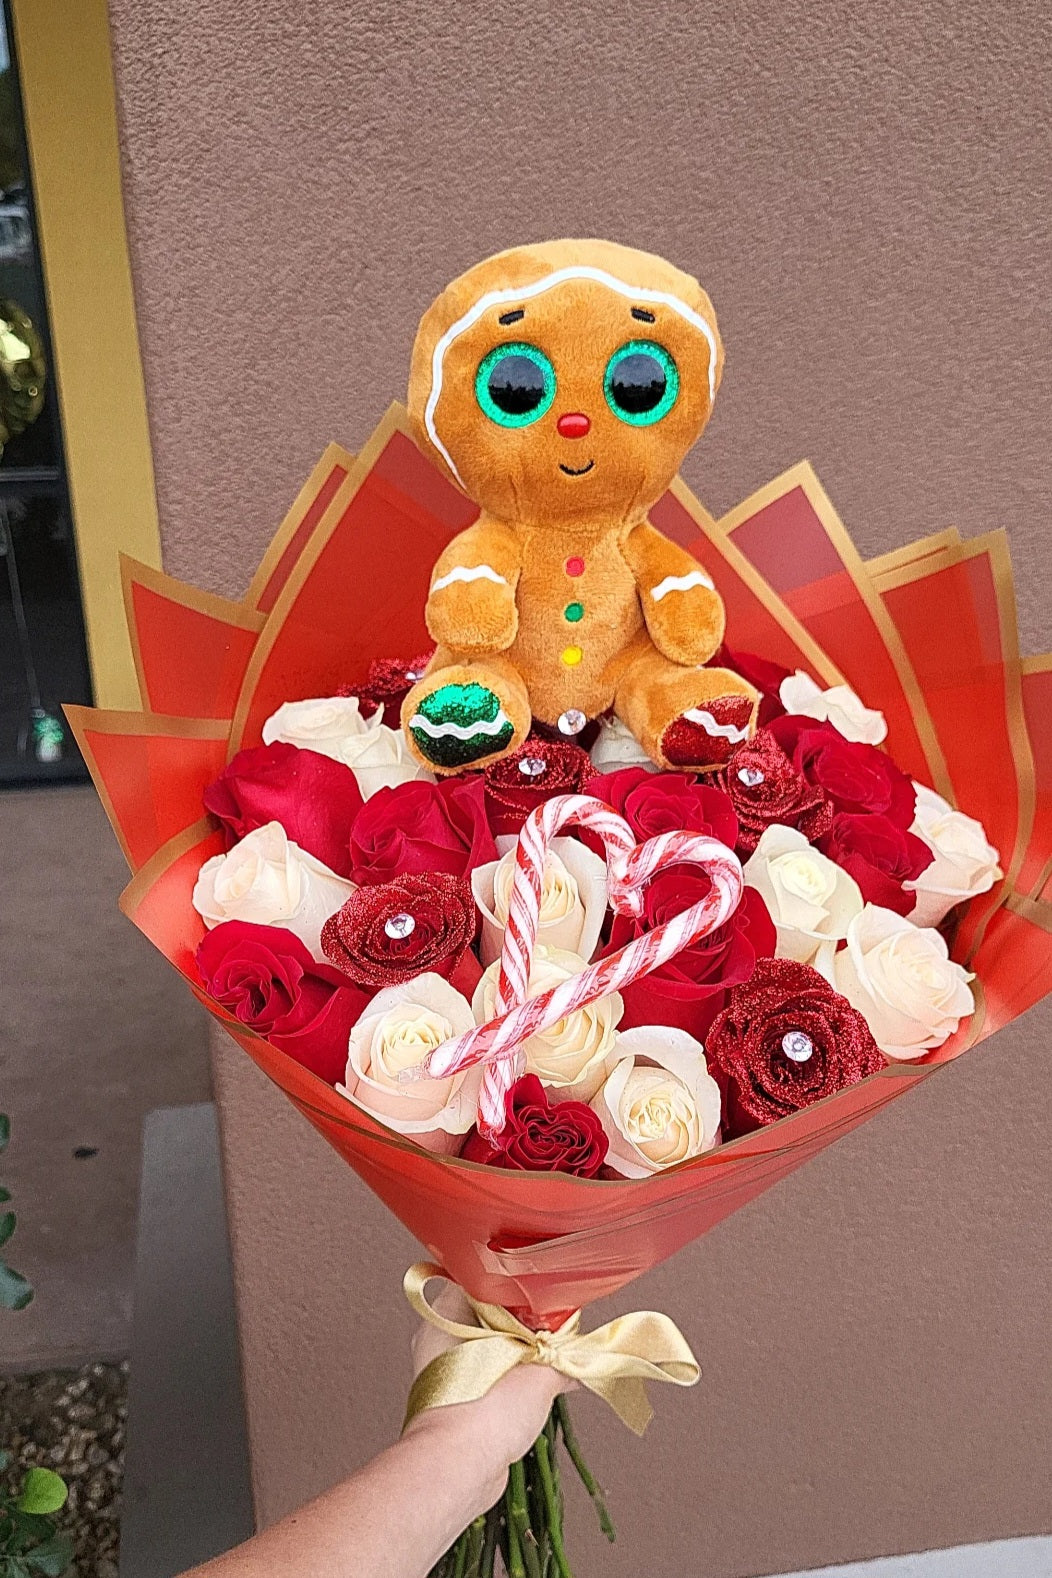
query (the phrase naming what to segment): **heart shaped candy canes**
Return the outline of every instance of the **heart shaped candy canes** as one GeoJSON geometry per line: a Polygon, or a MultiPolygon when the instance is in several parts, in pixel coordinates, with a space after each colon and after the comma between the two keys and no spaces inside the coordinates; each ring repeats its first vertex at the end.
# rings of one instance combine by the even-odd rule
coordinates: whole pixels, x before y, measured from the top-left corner
{"type": "Polygon", "coordinates": [[[638,845],[628,824],[603,802],[590,796],[558,796],[533,811],[521,832],[498,982],[496,1015],[492,1020],[434,1049],[420,1071],[427,1076],[444,1078],[485,1061],[488,1065],[479,1098],[478,1124],[482,1133],[499,1134],[506,1121],[505,1097],[521,1071],[521,1046],[530,1036],[551,1027],[572,1012],[611,993],[660,966],[702,936],[722,926],[739,905],[743,889],[742,867],[733,852],[711,837],[672,831],[638,845]],[[699,864],[713,885],[704,898],[668,922],[628,944],[617,953],[590,966],[579,975],[534,998],[526,998],[539,917],[545,856],[552,837],[569,822],[592,829],[602,838],[607,852],[609,902],[620,914],[641,915],[645,885],[658,870],[674,864],[699,864]]]}

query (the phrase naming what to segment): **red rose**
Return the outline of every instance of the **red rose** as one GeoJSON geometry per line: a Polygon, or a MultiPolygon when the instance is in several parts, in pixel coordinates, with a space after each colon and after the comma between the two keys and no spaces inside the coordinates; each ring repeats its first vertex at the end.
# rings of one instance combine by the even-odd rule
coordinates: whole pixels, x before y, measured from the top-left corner
{"type": "Polygon", "coordinates": [[[876,1045],[865,1019],[810,966],[784,959],[760,959],[750,980],[732,989],[727,1007],[715,1018],[705,1042],[709,1068],[724,1092],[724,1111],[732,1137],[772,1123],[861,1080],[885,1066],[886,1061],[876,1045]]]}
{"type": "Polygon", "coordinates": [[[381,789],[369,798],[355,822],[350,835],[350,875],[358,884],[380,884],[405,874],[438,871],[461,877],[477,866],[498,858],[486,817],[482,776],[443,779],[436,784],[416,781],[381,789]]]}
{"type": "Polygon", "coordinates": [[[373,660],[370,664],[366,680],[356,687],[341,687],[337,693],[342,696],[357,696],[362,705],[363,714],[374,712],[378,706],[384,709],[383,723],[394,728],[399,727],[402,701],[412,687],[424,674],[433,655],[433,651],[410,658],[382,658],[373,660]]]}
{"type": "Polygon", "coordinates": [[[404,982],[427,971],[441,975],[466,997],[470,998],[481,977],[481,966],[470,949],[476,932],[477,916],[469,881],[444,872],[405,875],[388,883],[358,888],[338,912],[326,921],[321,934],[321,946],[329,963],[360,987],[375,990],[404,982]]]}
{"type": "Polygon", "coordinates": [[[511,754],[484,768],[485,803],[491,829],[494,835],[517,833],[533,810],[546,800],[558,794],[580,793],[593,771],[590,757],[579,745],[567,740],[548,740],[531,736],[511,754]]]}
{"type": "Polygon", "coordinates": [[[203,794],[204,807],[223,824],[229,848],[254,829],[274,820],[280,823],[290,839],[342,877],[349,876],[350,864],[348,849],[351,828],[364,803],[353,772],[345,765],[313,751],[281,742],[238,752],[203,794]]]}
{"type": "Polygon", "coordinates": [[[585,786],[584,792],[604,800],[627,821],[641,842],[664,832],[680,830],[708,835],[733,848],[738,834],[738,822],[731,802],[726,793],[687,774],[664,772],[654,774],[641,767],[630,767],[608,774],[596,774],[585,786]]]}
{"type": "Polygon", "coordinates": [[[791,675],[791,670],[752,653],[734,651],[724,643],[711,661],[714,666],[725,667],[738,674],[752,684],[762,694],[758,712],[758,723],[762,726],[785,713],[779,694],[781,683],[791,675]]]}
{"type": "Polygon", "coordinates": [[[331,1085],[345,1077],[350,1031],[368,1001],[368,995],[349,984],[345,976],[328,966],[316,963],[303,943],[285,928],[234,921],[222,923],[206,935],[197,949],[197,964],[205,990],[241,1023],[261,1035],[331,1085]]]}
{"type": "Polygon", "coordinates": [[[839,812],[834,817],[830,830],[818,843],[819,850],[851,875],[858,885],[864,901],[906,916],[915,908],[916,893],[904,891],[903,883],[918,877],[933,861],[934,853],[919,837],[897,825],[885,816],[839,812]]]}
{"type": "Polygon", "coordinates": [[[835,811],[883,815],[903,829],[910,828],[915,814],[916,792],[910,778],[901,771],[886,753],[871,745],[847,740],[831,725],[795,715],[789,715],[772,721],[769,731],[791,758],[795,767],[829,800],[835,811]]]}
{"type": "Polygon", "coordinates": [[[506,1126],[493,1145],[475,1129],[470,1133],[461,1153],[461,1158],[509,1170],[560,1171],[588,1178],[596,1177],[605,1160],[609,1143],[597,1114],[585,1103],[571,1100],[551,1105],[541,1081],[534,1075],[525,1075],[513,1085],[506,1098],[506,1126]]]}
{"type": "MultiPolygon", "coordinates": [[[[777,932],[760,893],[746,887],[737,911],[717,930],[697,940],[665,964],[621,989],[624,1007],[620,1030],[643,1025],[665,1024],[685,1030],[701,1041],[713,1020],[726,1001],[728,989],[749,979],[759,958],[774,956],[777,932]]],[[[706,895],[711,885],[704,873],[687,865],[659,872],[647,887],[641,921],[614,915],[609,954],[635,938],[674,918],[706,895]]]]}
{"type": "Polygon", "coordinates": [[[833,811],[821,789],[809,783],[766,728],[760,728],[752,739],[735,749],[717,780],[728,796],[738,817],[739,829],[736,851],[743,859],[752,854],[767,826],[777,823],[794,827],[812,842],[826,832],[831,824],[833,811]]]}

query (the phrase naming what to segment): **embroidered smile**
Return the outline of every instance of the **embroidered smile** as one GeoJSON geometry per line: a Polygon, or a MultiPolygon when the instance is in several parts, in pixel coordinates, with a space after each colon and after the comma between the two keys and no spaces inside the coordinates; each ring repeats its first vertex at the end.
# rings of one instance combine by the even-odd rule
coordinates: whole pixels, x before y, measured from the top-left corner
{"type": "Polygon", "coordinates": [[[582,476],[593,470],[595,463],[594,459],[589,461],[586,465],[580,468],[572,468],[564,464],[560,463],[559,469],[565,474],[569,476],[582,476]]]}

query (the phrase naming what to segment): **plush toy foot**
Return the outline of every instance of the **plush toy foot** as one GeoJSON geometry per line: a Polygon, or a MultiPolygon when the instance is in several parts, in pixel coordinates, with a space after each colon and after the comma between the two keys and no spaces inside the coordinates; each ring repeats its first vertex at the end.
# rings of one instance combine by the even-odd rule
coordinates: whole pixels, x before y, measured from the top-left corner
{"type": "Polygon", "coordinates": [[[505,674],[487,664],[441,666],[428,673],[409,693],[402,706],[402,728],[413,755],[439,775],[452,774],[467,768],[477,768],[502,756],[521,742],[530,727],[530,714],[524,686],[515,673],[505,674]]]}
{"type": "Polygon", "coordinates": [[[760,694],[743,678],[727,669],[679,666],[652,648],[639,656],[624,675],[615,698],[615,711],[660,768],[698,772],[717,770],[724,765],[735,747],[752,735],[760,694]]]}
{"type": "Polygon", "coordinates": [[[663,731],[660,742],[662,753],[670,765],[700,770],[723,765],[735,747],[750,736],[755,703],[746,695],[719,695],[700,707],[687,710],[663,731]]]}

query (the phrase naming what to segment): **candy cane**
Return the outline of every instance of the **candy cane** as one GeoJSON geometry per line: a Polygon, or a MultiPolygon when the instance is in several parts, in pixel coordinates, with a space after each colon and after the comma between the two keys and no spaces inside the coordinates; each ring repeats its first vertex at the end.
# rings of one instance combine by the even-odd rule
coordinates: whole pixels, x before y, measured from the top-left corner
{"type": "Polygon", "coordinates": [[[552,799],[532,814],[521,833],[499,977],[497,1012],[492,1020],[436,1048],[420,1069],[420,1076],[445,1077],[484,1062],[488,1064],[479,1100],[479,1125],[483,1132],[498,1134],[506,1122],[506,1095],[518,1075],[522,1044],[532,1035],[551,1027],[570,1013],[617,990],[665,963],[694,941],[723,924],[737,908],[743,888],[742,867],[733,853],[713,838],[673,831],[636,846],[626,823],[601,802],[585,796],[565,796],[552,799]],[[655,871],[669,865],[687,862],[703,866],[712,881],[708,895],[677,917],[538,997],[527,999],[529,972],[537,931],[547,841],[568,820],[590,827],[603,837],[608,856],[608,880],[611,903],[619,913],[638,915],[642,912],[642,889],[655,871]]]}

